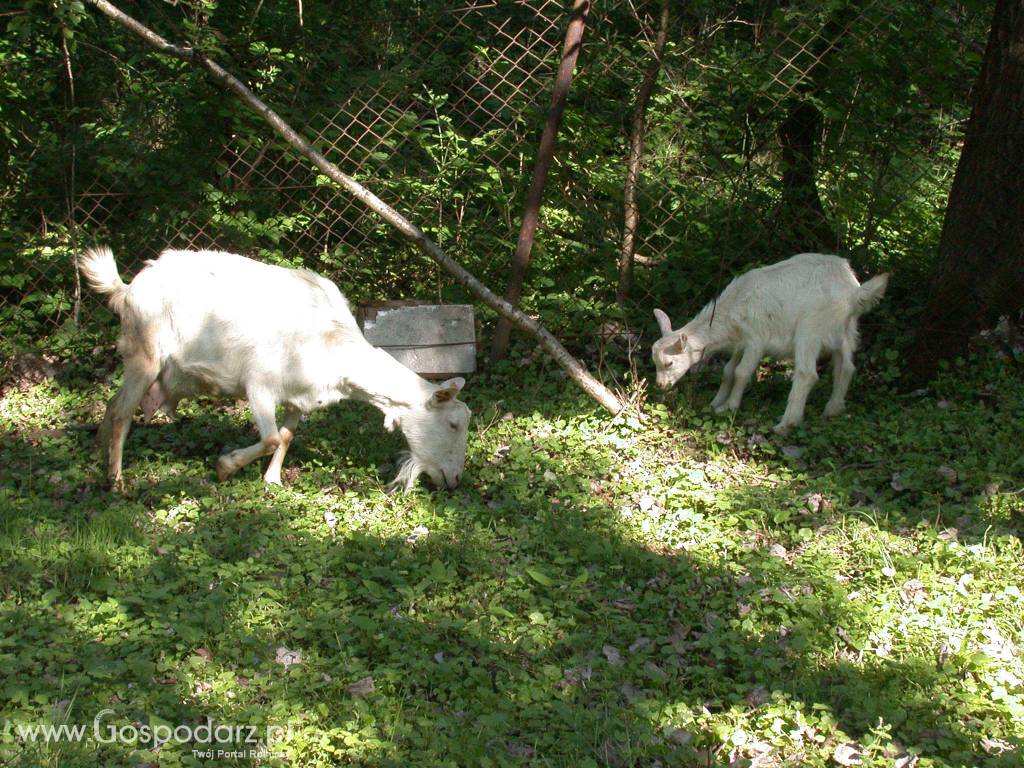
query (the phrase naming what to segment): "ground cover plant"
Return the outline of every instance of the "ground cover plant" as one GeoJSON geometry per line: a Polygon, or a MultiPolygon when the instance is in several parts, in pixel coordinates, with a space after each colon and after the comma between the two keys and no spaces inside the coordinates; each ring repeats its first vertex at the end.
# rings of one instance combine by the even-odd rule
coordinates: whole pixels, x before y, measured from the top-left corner
{"type": "Polygon", "coordinates": [[[0,759],[13,766],[200,765],[222,744],[110,740],[108,730],[217,723],[280,727],[265,753],[216,759],[217,764],[304,765],[594,765],[1019,766],[1024,735],[1021,512],[1024,463],[1019,447],[1024,398],[1016,363],[984,353],[943,376],[929,392],[895,395],[888,356],[871,352],[851,392],[849,413],[827,423],[817,417],[829,387],[813,393],[807,422],[787,439],[770,435],[771,420],[789,384],[779,371],[766,371],[733,420],[704,408],[718,382],[716,369],[696,375],[647,403],[646,416],[610,419],[547,364],[515,360],[476,377],[464,393],[474,411],[464,485],[452,493],[421,487],[407,497],[383,492],[398,439],[383,432],[376,412],[352,403],[312,415],[296,440],[284,489],[265,488],[255,464],[226,484],[216,484],[210,460],[223,446],[246,442],[244,407],[189,404],[178,422],[139,427],[128,438],[127,495],[105,491],[85,424],[95,423],[114,382],[92,383],[69,368],[55,378],[8,389],[0,402],[0,563],[0,759]],[[83,741],[33,739],[24,728],[42,724],[88,726],[83,741]]]}

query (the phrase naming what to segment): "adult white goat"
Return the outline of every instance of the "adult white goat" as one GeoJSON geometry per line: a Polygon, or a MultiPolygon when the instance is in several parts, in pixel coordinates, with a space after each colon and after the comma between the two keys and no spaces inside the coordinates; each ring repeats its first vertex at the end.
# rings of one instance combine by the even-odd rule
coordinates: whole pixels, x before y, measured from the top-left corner
{"type": "Polygon", "coordinates": [[[807,396],[817,379],[816,364],[821,352],[831,351],[833,362],[833,392],[823,413],[827,418],[841,413],[854,368],[853,357],[858,341],[857,320],[880,300],[886,288],[889,276],[883,273],[860,285],[847,261],[837,256],[807,253],[747,272],[733,280],[716,300],[708,304],[684,327],[673,332],[668,316],[660,309],[653,310],[663,336],[653,344],[652,356],[657,369],[657,383],[662,389],[671,387],[693,364],[717,351],[732,351],[712,406],[718,412],[737,409],[750,378],[764,355],[794,360],[794,376],[787,407],[775,431],[783,435],[802,421],[807,396]]]}
{"type": "Polygon", "coordinates": [[[456,377],[438,385],[428,382],[364,339],[343,296],[333,283],[309,271],[270,266],[232,253],[165,250],[157,260],[149,261],[128,286],[121,280],[110,248],[100,247],[87,250],[79,265],[90,286],[105,297],[123,325],[117,346],[124,362],[124,386],[109,402],[98,439],[107,454],[108,476],[113,485],[122,487],[122,452],[133,414],[141,403],[147,422],[158,408],[172,416],[179,399],[204,393],[247,398],[261,439],[257,444],[219,456],[216,475],[222,481],[257,458],[273,454],[263,480],[280,485],[282,463],[302,414],[344,399],[365,400],[384,412],[386,429],[401,428],[411,449],[392,484],[409,490],[422,471],[438,486],[457,487],[463,470],[470,410],[456,398],[465,381],[456,377]],[[284,405],[283,427],[277,428],[276,406],[284,405]]]}

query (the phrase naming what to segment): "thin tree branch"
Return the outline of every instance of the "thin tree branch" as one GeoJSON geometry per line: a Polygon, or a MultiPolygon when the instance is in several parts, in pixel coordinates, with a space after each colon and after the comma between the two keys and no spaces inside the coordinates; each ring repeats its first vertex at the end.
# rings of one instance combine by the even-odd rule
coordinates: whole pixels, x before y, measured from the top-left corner
{"type": "Polygon", "coordinates": [[[660,71],[669,21],[669,0],[662,0],[659,24],[651,61],[646,70],[638,92],[631,121],[630,142],[626,179],[624,185],[624,218],[623,237],[619,260],[619,277],[615,301],[623,305],[629,298],[632,286],[636,244],[636,235],[639,223],[639,208],[635,199],[642,163],[647,107],[660,71]]]}

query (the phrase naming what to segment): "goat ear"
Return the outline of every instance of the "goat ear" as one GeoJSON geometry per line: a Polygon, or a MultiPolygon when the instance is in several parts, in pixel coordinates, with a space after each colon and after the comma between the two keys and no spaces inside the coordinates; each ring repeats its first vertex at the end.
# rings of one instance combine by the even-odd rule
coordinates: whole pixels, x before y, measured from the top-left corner
{"type": "Polygon", "coordinates": [[[400,426],[400,418],[395,412],[385,413],[384,424],[384,428],[389,432],[393,432],[396,428],[400,426]]]}
{"type": "Polygon", "coordinates": [[[671,323],[667,315],[660,309],[655,308],[654,311],[654,315],[657,321],[660,330],[663,336],[669,334],[672,330],[671,323]]]}
{"type": "Polygon", "coordinates": [[[442,382],[432,395],[429,402],[430,405],[439,405],[454,399],[465,384],[465,380],[459,376],[442,382]]]}
{"type": "Polygon", "coordinates": [[[676,354],[682,353],[684,349],[686,341],[686,336],[680,333],[676,340],[669,348],[669,352],[676,354]]]}

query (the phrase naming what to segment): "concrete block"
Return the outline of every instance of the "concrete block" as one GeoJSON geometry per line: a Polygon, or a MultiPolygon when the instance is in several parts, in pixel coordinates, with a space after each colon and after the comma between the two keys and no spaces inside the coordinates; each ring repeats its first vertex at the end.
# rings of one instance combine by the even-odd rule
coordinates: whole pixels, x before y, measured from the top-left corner
{"type": "Polygon", "coordinates": [[[469,305],[452,305],[420,304],[412,302],[388,302],[359,307],[358,318],[365,336],[370,343],[383,349],[408,367],[427,378],[445,378],[474,372],[476,367],[476,338],[473,308],[469,305]]]}

